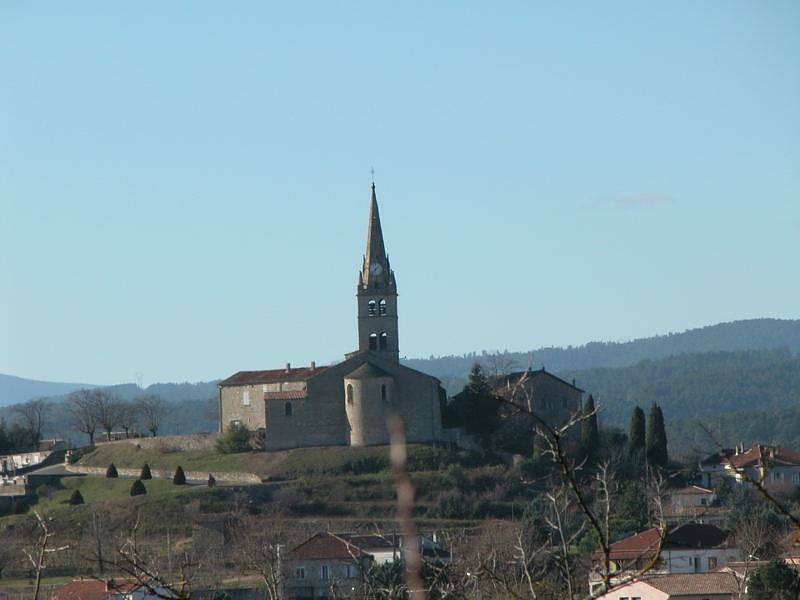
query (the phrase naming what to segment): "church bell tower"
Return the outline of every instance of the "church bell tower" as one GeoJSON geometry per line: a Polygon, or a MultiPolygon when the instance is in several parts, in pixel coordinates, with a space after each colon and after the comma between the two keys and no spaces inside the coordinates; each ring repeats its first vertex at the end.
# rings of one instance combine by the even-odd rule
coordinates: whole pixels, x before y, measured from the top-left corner
{"type": "Polygon", "coordinates": [[[366,250],[357,288],[359,351],[372,351],[380,353],[399,363],[398,319],[397,310],[397,293],[395,277],[388,260],[383,239],[374,182],[371,191],[370,210],[366,250]]]}

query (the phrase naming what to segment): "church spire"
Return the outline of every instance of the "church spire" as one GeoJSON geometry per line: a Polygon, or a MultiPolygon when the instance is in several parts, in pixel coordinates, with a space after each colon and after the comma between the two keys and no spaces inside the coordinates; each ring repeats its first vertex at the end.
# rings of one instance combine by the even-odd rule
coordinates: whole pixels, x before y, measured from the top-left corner
{"type": "Polygon", "coordinates": [[[365,288],[379,286],[385,286],[394,287],[395,283],[385,248],[376,196],[375,185],[373,181],[371,189],[369,220],[366,249],[360,279],[360,285],[365,288]]]}
{"type": "Polygon", "coordinates": [[[378,352],[395,361],[399,361],[399,354],[396,281],[386,253],[377,202],[374,182],[372,183],[367,242],[357,289],[359,351],[367,351],[378,352]]]}

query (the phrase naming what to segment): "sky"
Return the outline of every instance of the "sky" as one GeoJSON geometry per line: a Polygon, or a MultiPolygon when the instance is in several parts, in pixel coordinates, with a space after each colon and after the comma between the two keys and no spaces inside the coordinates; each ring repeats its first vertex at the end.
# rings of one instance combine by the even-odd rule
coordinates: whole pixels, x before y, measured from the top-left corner
{"type": "Polygon", "coordinates": [[[357,347],[355,287],[366,240],[370,187],[374,176],[385,241],[398,282],[401,356],[411,358],[631,340],[746,318],[800,319],[800,3],[795,1],[531,2],[33,2],[6,0],[0,12],[0,373],[38,380],[100,384],[208,381],[248,370],[335,363],[357,347]]]}

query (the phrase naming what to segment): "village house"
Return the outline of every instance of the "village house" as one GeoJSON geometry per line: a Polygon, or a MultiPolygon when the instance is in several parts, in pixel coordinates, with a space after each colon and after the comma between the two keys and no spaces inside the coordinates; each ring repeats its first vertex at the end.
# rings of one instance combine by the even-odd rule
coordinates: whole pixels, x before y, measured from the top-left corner
{"type": "Polygon", "coordinates": [[[241,371],[219,383],[219,408],[220,430],[239,425],[262,432],[266,451],[301,447],[335,445],[363,446],[389,444],[389,434],[386,424],[388,415],[397,415],[403,420],[408,442],[428,443],[443,439],[441,420],[441,407],[445,400],[445,393],[438,379],[400,364],[396,278],[385,249],[374,184],[371,195],[367,244],[356,288],[358,349],[346,355],[344,361],[330,366],[318,366],[313,362],[307,366],[257,371],[241,371]]]}
{"type": "MultiPolygon", "coordinates": [[[[333,533],[326,532],[316,534],[283,556],[282,567],[286,600],[346,596],[362,589],[369,572],[373,567],[395,562],[401,559],[404,551],[402,535],[333,533]]],[[[438,562],[450,562],[450,553],[436,542],[435,538],[419,535],[416,541],[418,551],[423,560],[438,562]]]]}
{"type": "Polygon", "coordinates": [[[691,485],[671,492],[665,505],[664,518],[671,523],[678,523],[693,522],[719,524],[724,520],[729,510],[725,507],[718,505],[716,493],[710,489],[695,485],[691,485]]]}
{"type": "Polygon", "coordinates": [[[733,449],[724,449],[702,460],[699,465],[700,469],[701,485],[713,488],[723,480],[741,483],[748,481],[761,481],[768,489],[792,491],[800,487],[800,452],[768,444],[755,444],[746,450],[743,444],[733,449]]]}
{"type": "MultiPolygon", "coordinates": [[[[742,560],[742,550],[734,545],[731,537],[713,524],[687,523],[676,527],[662,536],[661,530],[653,528],[611,544],[609,558],[609,570],[611,585],[617,585],[637,576],[648,575],[699,573],[711,572],[731,562],[742,560]]],[[[604,556],[598,551],[592,555],[592,568],[589,575],[589,587],[593,595],[603,592],[604,556]]]]}
{"type": "Polygon", "coordinates": [[[715,572],[713,573],[688,573],[647,576],[640,579],[619,585],[610,591],[597,596],[595,600],[733,600],[740,597],[743,587],[743,581],[732,573],[715,572]]]}

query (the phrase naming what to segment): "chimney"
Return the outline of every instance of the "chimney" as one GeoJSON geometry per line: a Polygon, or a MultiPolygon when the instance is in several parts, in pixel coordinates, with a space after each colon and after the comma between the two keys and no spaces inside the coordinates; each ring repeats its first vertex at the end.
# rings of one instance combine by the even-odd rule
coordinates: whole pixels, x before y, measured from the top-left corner
{"type": "Polygon", "coordinates": [[[286,364],[285,371],[287,374],[290,373],[291,369],[290,363],[288,361],[286,364]]]}

